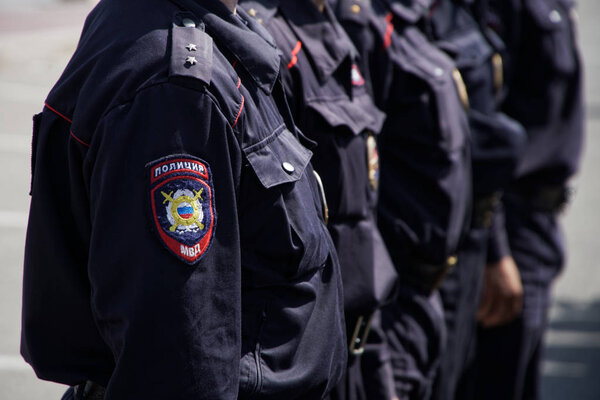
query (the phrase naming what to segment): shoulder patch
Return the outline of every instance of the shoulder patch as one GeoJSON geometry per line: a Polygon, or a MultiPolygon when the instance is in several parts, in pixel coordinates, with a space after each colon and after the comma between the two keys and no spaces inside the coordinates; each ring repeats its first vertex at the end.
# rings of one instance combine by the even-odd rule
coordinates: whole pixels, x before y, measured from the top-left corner
{"type": "Polygon", "coordinates": [[[152,223],[159,239],[168,250],[179,259],[191,265],[196,264],[210,247],[216,227],[216,214],[212,176],[208,164],[202,160],[188,155],[171,155],[151,162],[147,166],[150,184],[149,194],[152,223]]]}
{"type": "Polygon", "coordinates": [[[172,28],[171,58],[170,63],[169,76],[188,77],[198,79],[202,81],[206,84],[210,84],[212,76],[213,52],[213,41],[211,37],[200,28],[192,24],[181,26],[174,24],[172,28]]]}

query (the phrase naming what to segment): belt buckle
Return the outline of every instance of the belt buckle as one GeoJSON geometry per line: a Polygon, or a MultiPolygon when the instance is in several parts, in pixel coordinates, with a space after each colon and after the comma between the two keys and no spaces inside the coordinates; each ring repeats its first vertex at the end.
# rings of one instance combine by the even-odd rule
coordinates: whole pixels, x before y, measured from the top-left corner
{"type": "Polygon", "coordinates": [[[369,333],[370,332],[372,316],[367,319],[363,316],[360,316],[357,321],[354,330],[352,338],[350,342],[349,349],[350,354],[357,356],[361,355],[364,351],[364,347],[369,333]]]}

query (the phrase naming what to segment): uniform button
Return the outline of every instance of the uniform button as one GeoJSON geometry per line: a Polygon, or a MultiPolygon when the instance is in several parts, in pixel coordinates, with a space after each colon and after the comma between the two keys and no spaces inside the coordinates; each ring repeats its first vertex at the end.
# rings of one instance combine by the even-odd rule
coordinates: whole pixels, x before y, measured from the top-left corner
{"type": "Polygon", "coordinates": [[[282,164],[282,168],[289,174],[292,174],[295,170],[295,168],[291,163],[287,162],[283,162],[282,164]]]}
{"type": "Polygon", "coordinates": [[[248,14],[253,17],[255,17],[257,13],[255,9],[254,8],[250,8],[248,11],[248,14]]]}
{"type": "Polygon", "coordinates": [[[196,27],[196,23],[193,20],[186,18],[182,20],[182,24],[186,27],[196,27]]]}
{"type": "Polygon", "coordinates": [[[441,68],[438,67],[434,69],[434,73],[437,77],[441,77],[442,76],[444,72],[442,68],[441,68]]]}
{"type": "Polygon", "coordinates": [[[447,265],[450,267],[454,267],[458,262],[458,257],[454,255],[449,257],[448,257],[447,261],[447,265]]]}
{"type": "Polygon", "coordinates": [[[351,11],[356,14],[358,14],[359,13],[361,9],[359,5],[355,4],[351,6],[351,11]]]}
{"type": "Polygon", "coordinates": [[[550,21],[554,23],[558,23],[561,22],[562,18],[560,13],[556,10],[554,10],[550,12],[549,17],[550,21]]]}

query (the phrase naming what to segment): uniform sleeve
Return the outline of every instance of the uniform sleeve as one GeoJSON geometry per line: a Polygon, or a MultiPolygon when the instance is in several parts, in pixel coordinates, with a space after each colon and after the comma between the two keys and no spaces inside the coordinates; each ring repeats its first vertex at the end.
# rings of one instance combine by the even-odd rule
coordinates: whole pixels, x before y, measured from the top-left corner
{"type": "Polygon", "coordinates": [[[391,353],[386,340],[385,334],[381,325],[381,314],[378,310],[373,317],[371,324],[371,328],[365,350],[361,359],[361,369],[363,377],[364,388],[367,398],[382,399],[393,399],[397,397],[395,389],[394,379],[391,358],[391,353]]]}
{"type": "Polygon", "coordinates": [[[92,225],[88,270],[92,294],[92,308],[99,331],[113,354],[116,366],[108,384],[106,399],[233,399],[237,398],[240,351],[240,248],[237,218],[236,193],[240,162],[231,127],[209,96],[200,92],[171,84],[162,84],[143,91],[130,102],[113,109],[99,124],[88,158],[93,165],[89,179],[90,209],[92,225]]]}
{"type": "Polygon", "coordinates": [[[498,262],[504,257],[510,255],[510,250],[508,238],[505,226],[505,217],[503,208],[501,204],[495,212],[490,229],[490,234],[488,242],[488,248],[487,261],[488,265],[498,262]]]}

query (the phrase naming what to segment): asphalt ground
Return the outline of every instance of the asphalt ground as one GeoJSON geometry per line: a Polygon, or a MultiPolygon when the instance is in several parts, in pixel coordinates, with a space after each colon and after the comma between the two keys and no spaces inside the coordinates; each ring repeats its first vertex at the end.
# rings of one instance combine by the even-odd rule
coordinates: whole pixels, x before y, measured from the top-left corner
{"type": "MultiPolygon", "coordinates": [[[[0,0],[0,399],[28,400],[59,399],[66,387],[38,380],[32,370],[19,356],[22,261],[29,200],[31,116],[40,111],[48,91],[60,75],[75,47],[85,16],[94,4],[93,0],[58,2],[51,0],[0,0]]],[[[580,42],[586,66],[587,110],[587,142],[582,171],[575,180],[577,191],[575,199],[563,217],[569,252],[568,266],[556,285],[549,332],[547,336],[544,366],[543,400],[600,400],[600,211],[600,185],[596,174],[600,169],[600,119],[600,0],[579,0],[580,42]]]]}

